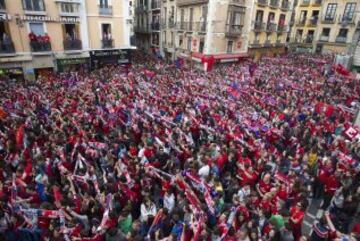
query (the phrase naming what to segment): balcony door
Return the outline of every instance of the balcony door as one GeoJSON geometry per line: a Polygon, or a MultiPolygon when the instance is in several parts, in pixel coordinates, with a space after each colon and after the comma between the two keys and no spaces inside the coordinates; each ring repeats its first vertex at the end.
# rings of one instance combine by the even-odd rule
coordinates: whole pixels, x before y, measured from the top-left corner
{"type": "Polygon", "coordinates": [[[108,8],[109,6],[109,1],[111,0],[98,0],[100,1],[99,4],[101,8],[108,8]]]}
{"type": "Polygon", "coordinates": [[[102,24],[102,39],[105,40],[111,40],[112,38],[111,29],[111,25],[109,24],[102,24]]]}
{"type": "Polygon", "coordinates": [[[341,20],[346,21],[352,21],[352,20],[354,17],[355,12],[356,8],[356,3],[346,3],[345,9],[344,12],[343,19],[341,20]]]}
{"type": "Polygon", "coordinates": [[[331,3],[329,4],[328,4],[325,16],[325,20],[329,21],[333,21],[335,18],[336,11],[337,7],[337,4],[335,3],[331,3]]]}
{"type": "Polygon", "coordinates": [[[43,0],[23,0],[23,4],[24,10],[31,11],[45,11],[45,6],[43,0]]]}
{"type": "Polygon", "coordinates": [[[264,12],[262,10],[258,10],[256,13],[256,22],[258,23],[262,23],[263,22],[263,18],[264,12]]]}
{"type": "Polygon", "coordinates": [[[64,39],[67,40],[75,40],[80,39],[80,34],[79,25],[75,24],[63,24],[63,31],[64,39]]]}

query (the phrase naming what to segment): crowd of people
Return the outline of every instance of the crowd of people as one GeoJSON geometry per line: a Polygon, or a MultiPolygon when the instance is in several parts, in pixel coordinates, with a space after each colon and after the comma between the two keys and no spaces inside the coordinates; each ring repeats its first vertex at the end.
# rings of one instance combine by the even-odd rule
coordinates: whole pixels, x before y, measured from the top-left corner
{"type": "Polygon", "coordinates": [[[91,241],[159,241],[238,241],[359,240],[360,229],[357,218],[360,195],[359,179],[360,163],[359,129],[354,123],[355,116],[354,107],[359,100],[360,84],[355,80],[337,73],[330,68],[332,59],[328,57],[295,54],[263,59],[256,63],[249,61],[233,64],[217,66],[208,74],[193,67],[167,64],[137,53],[131,67],[109,66],[87,73],[68,73],[39,78],[36,83],[0,82],[0,240],[91,241]],[[309,232],[302,230],[303,222],[309,203],[315,200],[322,200],[320,215],[309,232]]]}

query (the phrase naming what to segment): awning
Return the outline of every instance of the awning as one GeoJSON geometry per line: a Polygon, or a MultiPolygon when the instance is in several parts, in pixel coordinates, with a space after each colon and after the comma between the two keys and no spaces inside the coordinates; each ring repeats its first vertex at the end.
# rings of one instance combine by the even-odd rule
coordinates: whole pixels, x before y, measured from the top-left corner
{"type": "Polygon", "coordinates": [[[236,53],[234,54],[223,54],[213,55],[215,60],[228,59],[243,58],[248,57],[248,54],[246,53],[236,53]]]}

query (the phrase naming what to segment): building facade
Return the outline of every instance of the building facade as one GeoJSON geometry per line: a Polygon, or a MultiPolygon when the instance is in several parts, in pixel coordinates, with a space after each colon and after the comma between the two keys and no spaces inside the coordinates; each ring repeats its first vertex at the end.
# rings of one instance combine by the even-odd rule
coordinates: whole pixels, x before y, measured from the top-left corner
{"type": "Polygon", "coordinates": [[[273,56],[276,54],[285,53],[287,41],[290,28],[292,12],[294,1],[292,0],[256,0],[254,6],[252,13],[252,27],[249,38],[249,55],[257,59],[263,56],[273,56]]]}
{"type": "Polygon", "coordinates": [[[314,49],[315,43],[315,36],[317,35],[318,29],[317,27],[320,22],[320,15],[322,8],[322,4],[323,0],[300,0],[294,9],[296,9],[295,14],[294,25],[291,34],[290,43],[291,41],[291,47],[303,51],[310,52],[314,49]]]}
{"type": "MultiPolygon", "coordinates": [[[[5,74],[13,78],[23,78],[33,80],[40,75],[45,75],[49,72],[83,68],[88,70],[91,66],[91,54],[104,48],[119,49],[130,49],[129,30],[126,20],[129,12],[126,8],[129,0],[114,0],[110,1],[104,0],[0,0],[0,38],[1,42],[0,57],[0,73],[5,74]],[[103,39],[105,31],[107,39],[103,39]]],[[[122,58],[126,58],[128,53],[117,53],[122,58]]]]}
{"type": "Polygon", "coordinates": [[[321,17],[315,37],[315,42],[316,46],[315,51],[320,53],[328,53],[328,52],[340,54],[347,54],[352,55],[355,48],[354,38],[357,30],[357,24],[360,19],[360,5],[359,1],[351,0],[323,0],[323,3],[321,11],[321,17]]]}

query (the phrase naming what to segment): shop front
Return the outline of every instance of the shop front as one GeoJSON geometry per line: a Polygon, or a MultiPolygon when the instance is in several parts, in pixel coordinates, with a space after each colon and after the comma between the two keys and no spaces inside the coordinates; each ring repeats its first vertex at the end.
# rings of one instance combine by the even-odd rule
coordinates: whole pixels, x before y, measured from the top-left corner
{"type": "Polygon", "coordinates": [[[112,49],[108,50],[98,50],[90,51],[90,61],[91,69],[95,69],[103,67],[107,65],[127,65],[131,64],[131,50],[129,49],[112,49]]]}
{"type": "Polygon", "coordinates": [[[0,79],[4,80],[5,79],[13,79],[21,81],[25,79],[30,79],[26,76],[25,69],[26,71],[28,65],[31,64],[32,57],[30,56],[24,56],[20,57],[21,56],[18,57],[0,58],[0,79]]]}
{"type": "Polygon", "coordinates": [[[44,77],[46,77],[54,73],[54,66],[55,68],[54,61],[52,55],[46,55],[42,56],[34,56],[32,64],[34,66],[32,66],[34,71],[33,72],[35,76],[35,80],[36,79],[41,76],[44,77]]]}
{"type": "Polygon", "coordinates": [[[63,72],[80,71],[84,71],[86,72],[90,70],[90,62],[89,53],[80,53],[82,54],[68,55],[57,55],[56,58],[56,64],[57,72],[63,72]]]}

